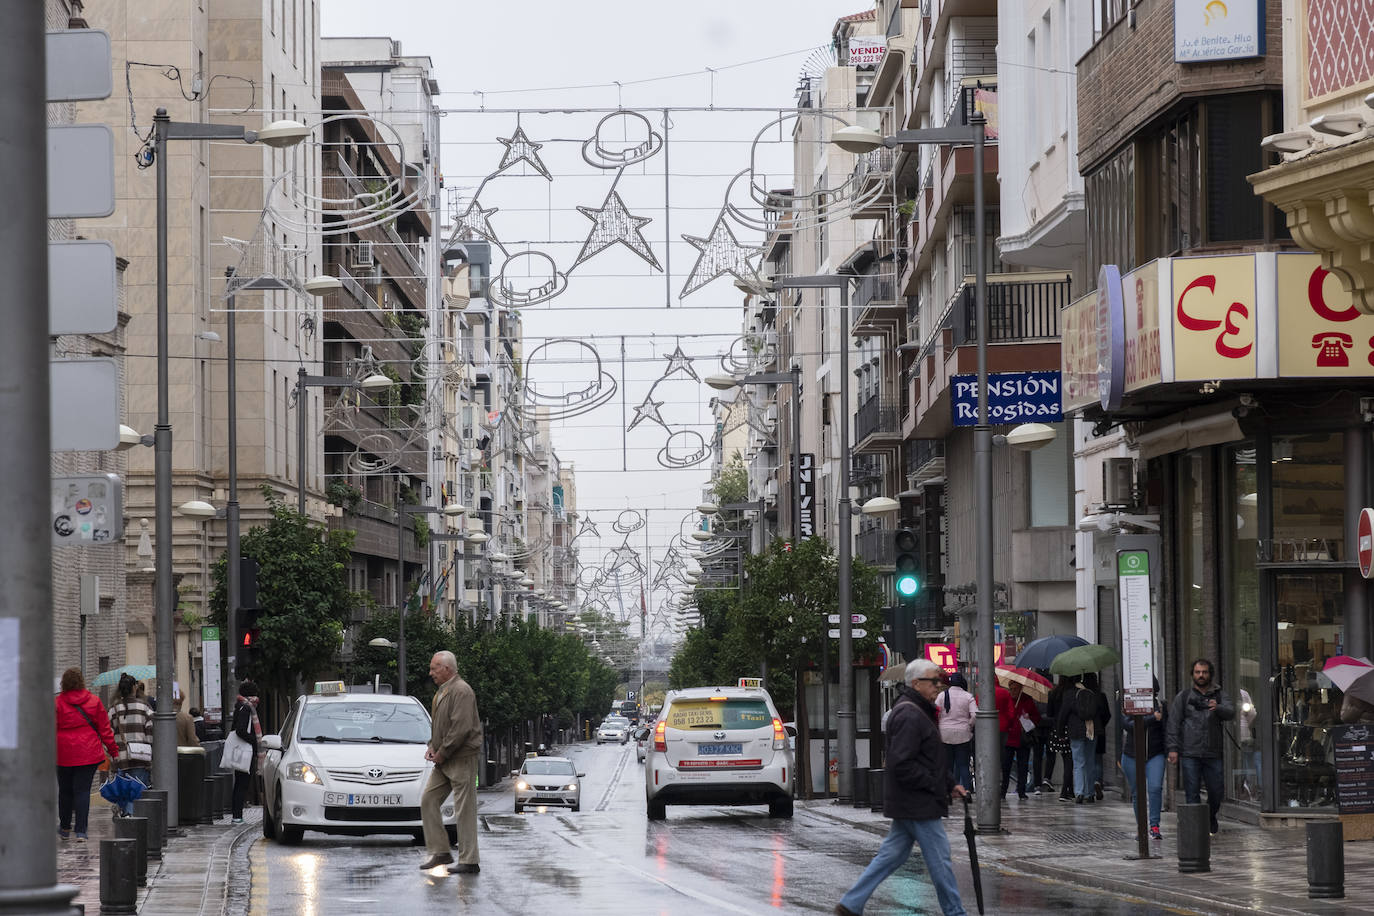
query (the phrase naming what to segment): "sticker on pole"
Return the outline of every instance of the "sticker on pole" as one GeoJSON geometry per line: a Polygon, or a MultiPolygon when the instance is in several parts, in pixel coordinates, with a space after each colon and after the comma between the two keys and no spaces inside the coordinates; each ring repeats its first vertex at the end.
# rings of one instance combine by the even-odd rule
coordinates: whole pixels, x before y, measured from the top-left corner
{"type": "Polygon", "coordinates": [[[1363,578],[1370,579],[1372,568],[1374,568],[1374,509],[1366,507],[1361,510],[1357,527],[1357,548],[1359,568],[1363,578]]]}

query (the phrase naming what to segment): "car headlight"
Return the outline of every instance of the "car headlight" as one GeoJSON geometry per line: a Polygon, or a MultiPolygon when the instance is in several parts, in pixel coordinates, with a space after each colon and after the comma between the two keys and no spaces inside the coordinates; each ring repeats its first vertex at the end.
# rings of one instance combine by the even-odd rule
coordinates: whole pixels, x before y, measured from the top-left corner
{"type": "Polygon", "coordinates": [[[527,790],[529,788],[528,784],[524,781],[520,779],[515,785],[516,790],[521,791],[527,790]]]}
{"type": "Polygon", "coordinates": [[[574,783],[570,783],[567,787],[568,790],[574,790],[578,789],[578,785],[575,781],[574,783]]]}
{"type": "Polygon", "coordinates": [[[306,763],[296,762],[287,766],[286,775],[288,779],[304,782],[308,784],[317,785],[323,784],[322,773],[306,763]]]}

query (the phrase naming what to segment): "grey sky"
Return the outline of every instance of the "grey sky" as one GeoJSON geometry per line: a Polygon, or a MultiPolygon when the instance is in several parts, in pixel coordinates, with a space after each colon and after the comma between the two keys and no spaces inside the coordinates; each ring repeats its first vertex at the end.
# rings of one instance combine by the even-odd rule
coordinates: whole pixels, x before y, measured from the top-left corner
{"type": "MultiPolygon", "coordinates": [[[[726,275],[678,302],[698,253],[681,235],[707,237],[723,203],[729,178],[750,165],[751,144],[762,125],[793,108],[798,75],[829,41],[837,17],[872,7],[835,1],[700,0],[689,4],[556,2],[488,3],[407,0],[384,6],[371,0],[323,0],[323,36],[388,36],[401,41],[404,54],[430,56],[442,93],[442,166],[447,188],[462,187],[465,199],[481,185],[481,206],[499,208],[490,224],[509,252],[545,251],[568,276],[567,291],[544,305],[523,309],[526,356],[546,338],[579,337],[595,343],[607,370],[620,377],[620,335],[626,335],[625,393],[589,414],[554,425],[554,446],[563,460],[577,467],[579,509],[596,520],[602,538],[579,541],[584,565],[596,563],[622,541],[611,525],[620,509],[648,511],[647,541],[655,559],[700,496],[708,468],[663,469],[657,458],[671,431],[683,431],[678,443],[691,450],[696,432],[710,442],[710,390],[681,372],[659,382],[678,343],[702,377],[721,371],[715,358],[739,332],[741,295],[726,275]],[[588,166],[580,152],[606,112],[621,107],[642,111],[659,134],[668,107],[668,176],[661,155],[617,173],[588,166]],[[652,220],[641,229],[664,273],[618,243],[573,266],[593,223],[575,207],[601,208],[613,184],[630,214],[652,220]],[[553,182],[523,164],[481,184],[496,168],[517,124],[536,143],[553,182]],[[647,418],[622,439],[622,431],[650,391],[668,430],[647,418]],[[775,112],[728,112],[719,109],[772,107],[775,112]]],[[[759,150],[760,185],[790,187],[790,133],[783,124],[759,150]]],[[[578,390],[591,367],[556,359],[530,373],[541,390],[578,390]]],[[[631,546],[645,553],[646,529],[628,535],[631,546]]],[[[741,244],[757,244],[759,236],[735,225],[741,244]]],[[[615,121],[609,129],[627,130],[626,121],[615,121]]],[[[626,610],[639,598],[626,594],[626,610]]],[[[567,346],[549,352],[567,357],[567,346]]]]}

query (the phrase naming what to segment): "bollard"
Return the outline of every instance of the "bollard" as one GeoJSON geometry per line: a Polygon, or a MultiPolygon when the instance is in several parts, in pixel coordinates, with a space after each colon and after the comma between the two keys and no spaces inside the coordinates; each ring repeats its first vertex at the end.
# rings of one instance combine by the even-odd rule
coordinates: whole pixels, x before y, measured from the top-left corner
{"type": "Polygon", "coordinates": [[[853,790],[853,808],[865,808],[869,807],[868,788],[868,777],[869,767],[854,767],[852,780],[853,790]]]}
{"type": "Polygon", "coordinates": [[[178,773],[178,825],[187,825],[201,823],[207,802],[204,792],[204,781],[206,774],[206,754],[204,749],[199,747],[179,747],[177,765],[178,773]]]}
{"type": "Polygon", "coordinates": [[[215,779],[217,784],[216,793],[216,819],[230,813],[232,804],[232,783],[233,777],[231,773],[217,773],[215,779]]]}
{"type": "Polygon", "coordinates": [[[116,839],[134,840],[136,846],[135,865],[135,876],[137,885],[141,887],[147,884],[147,835],[148,823],[146,818],[133,816],[116,818],[114,822],[116,839]]]}
{"type": "Polygon", "coordinates": [[[884,803],[884,770],[880,768],[872,768],[867,771],[868,797],[870,810],[874,812],[882,812],[884,803]]]}
{"type": "Polygon", "coordinates": [[[137,880],[136,866],[138,857],[137,842],[132,839],[117,839],[100,840],[99,887],[100,913],[105,914],[136,914],[137,880]]]}
{"type": "Polygon", "coordinates": [[[1177,823],[1177,853],[1179,862],[1178,870],[1183,873],[1210,872],[1210,807],[1206,804],[1179,804],[1177,823]]]}
{"type": "Polygon", "coordinates": [[[1344,897],[1344,849],[1343,826],[1340,821],[1321,821],[1307,823],[1307,851],[1308,897],[1315,899],[1332,899],[1344,897]]]}
{"type": "Polygon", "coordinates": [[[164,789],[153,788],[145,791],[142,797],[144,799],[160,801],[163,820],[163,841],[162,845],[166,845],[166,840],[170,838],[185,835],[176,827],[172,826],[172,821],[175,820],[169,808],[169,792],[164,789]]]}
{"type": "Polygon", "coordinates": [[[218,801],[218,782],[213,778],[203,778],[201,791],[203,802],[198,819],[199,824],[212,824],[219,812],[218,801]]]}
{"type": "Polygon", "coordinates": [[[149,859],[158,860],[162,859],[162,851],[165,841],[165,803],[160,799],[140,798],[133,803],[133,812],[135,816],[143,818],[147,821],[146,854],[149,859]]]}

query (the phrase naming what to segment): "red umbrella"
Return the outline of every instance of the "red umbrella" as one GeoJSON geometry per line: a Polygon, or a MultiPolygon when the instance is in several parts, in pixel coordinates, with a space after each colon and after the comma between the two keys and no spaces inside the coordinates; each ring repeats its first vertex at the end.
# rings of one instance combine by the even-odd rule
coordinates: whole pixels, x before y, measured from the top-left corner
{"type": "Polygon", "coordinates": [[[1031,693],[1033,697],[1042,702],[1046,701],[1053,685],[1049,679],[1028,668],[1006,665],[999,665],[995,670],[999,681],[1006,687],[1012,682],[1018,683],[1031,693]]]}

